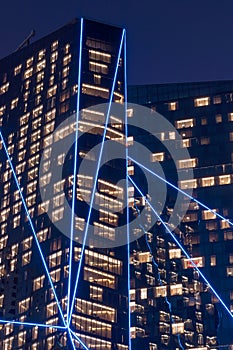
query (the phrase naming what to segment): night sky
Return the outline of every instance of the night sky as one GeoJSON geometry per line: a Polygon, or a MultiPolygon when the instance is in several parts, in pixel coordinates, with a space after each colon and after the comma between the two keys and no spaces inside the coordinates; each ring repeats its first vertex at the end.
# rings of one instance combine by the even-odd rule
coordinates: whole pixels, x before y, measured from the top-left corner
{"type": "Polygon", "coordinates": [[[233,0],[227,0],[122,0],[41,0],[37,1],[21,0],[1,1],[0,9],[1,13],[0,30],[0,54],[1,58],[14,51],[34,27],[37,39],[62,26],[74,18],[82,16],[115,25],[126,27],[128,35],[127,41],[128,49],[128,84],[142,84],[176,82],[233,79],[233,0]]]}

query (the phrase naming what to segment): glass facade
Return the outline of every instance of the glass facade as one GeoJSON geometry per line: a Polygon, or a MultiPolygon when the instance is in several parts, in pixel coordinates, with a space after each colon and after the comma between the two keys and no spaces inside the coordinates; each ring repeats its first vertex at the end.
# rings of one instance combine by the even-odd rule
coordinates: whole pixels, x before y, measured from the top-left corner
{"type": "MultiPolygon", "coordinates": [[[[0,144],[0,232],[0,348],[22,350],[88,349],[115,350],[214,349],[218,347],[217,336],[226,325],[226,317],[221,317],[217,301],[190,262],[157,220],[151,229],[141,226],[134,228],[135,232],[141,231],[141,237],[129,245],[117,247],[98,248],[98,242],[114,242],[117,238],[117,229],[126,222],[125,202],[129,208],[130,217],[140,217],[141,208],[145,208],[148,226],[152,220],[152,213],[143,196],[132,186],[126,187],[120,180],[126,177],[126,165],[118,161],[107,162],[97,175],[79,171],[83,159],[96,169],[99,159],[92,150],[102,139],[115,140],[130,149],[137,140],[151,149],[150,163],[161,163],[168,172],[170,181],[175,181],[173,173],[174,165],[180,173],[193,169],[194,177],[178,184],[182,190],[194,188],[194,195],[226,218],[231,218],[231,199],[228,195],[232,180],[231,159],[233,107],[232,82],[185,84],[129,88],[129,100],[146,105],[166,116],[181,134],[182,139],[178,141],[174,132],[161,131],[159,137],[181,148],[188,147],[191,157],[177,160],[171,167],[169,155],[160,142],[151,145],[150,137],[129,131],[126,136],[125,122],[110,110],[108,127],[104,128],[106,114],[93,106],[111,101],[123,106],[125,98],[125,61],[124,30],[87,20],[75,20],[66,26],[5,58],[0,61],[0,125],[2,138],[0,144]],[[92,240],[85,246],[78,236],[69,237],[78,230],[85,233],[90,223],[93,231],[92,240]],[[66,222],[67,206],[73,209],[72,221],[66,222]],[[54,169],[63,174],[54,182],[54,169]],[[91,201],[98,209],[90,212],[88,205],[91,201]],[[66,232],[59,230],[61,221],[65,223],[66,232]],[[74,140],[66,153],[65,146],[74,140]],[[77,120],[76,109],[82,110],[77,120]],[[53,153],[55,145],[58,152],[53,153]]],[[[179,227],[179,237],[198,267],[203,269],[220,290],[226,301],[232,300],[231,279],[233,258],[229,244],[233,236],[227,220],[220,220],[213,212],[203,209],[191,202],[187,213],[179,227]]],[[[128,161],[128,174],[136,181],[144,180],[134,163],[128,161]]],[[[163,215],[165,221],[172,209],[173,193],[169,193],[163,215]]],[[[134,117],[129,108],[128,117],[134,117]]]]}
{"type": "MultiPolygon", "coordinates": [[[[175,126],[183,140],[173,140],[175,148],[184,147],[188,149],[190,155],[190,159],[180,159],[175,163],[177,173],[183,173],[192,168],[194,177],[178,182],[171,170],[170,164],[172,155],[158,142],[156,146],[157,152],[154,157],[162,166],[168,179],[182,190],[193,189],[193,197],[207,206],[205,208],[192,201],[187,212],[179,226],[181,242],[214,288],[228,307],[229,311],[232,311],[232,270],[231,266],[232,236],[232,182],[233,171],[232,164],[232,136],[233,82],[231,81],[171,84],[129,87],[129,101],[142,104],[158,112],[175,126]],[[210,207],[213,211],[208,210],[210,207]]],[[[212,335],[202,336],[199,328],[199,343],[214,349],[217,334],[220,345],[221,344],[232,344],[233,340],[231,332],[232,326],[232,319],[222,307],[218,299],[213,295],[207,302],[206,295],[201,302],[196,299],[192,307],[200,302],[201,308],[206,307],[203,320],[208,319],[207,314],[213,312],[214,308],[218,309],[218,316],[215,320],[216,324],[212,323],[212,335]],[[214,326],[217,331],[214,336],[214,326]]],[[[177,246],[169,247],[163,242],[163,260],[165,271],[168,251],[177,251],[182,263],[182,274],[190,276],[192,266],[188,260],[183,257],[177,246]]],[[[190,347],[196,345],[188,322],[184,321],[183,335],[190,347]]],[[[190,305],[189,290],[183,285],[183,298],[179,296],[183,301],[190,305]]],[[[173,209],[172,201],[176,195],[170,194],[165,215],[169,215],[169,210],[173,209]]],[[[157,263],[161,263],[159,257],[161,248],[156,244],[153,252],[157,258],[157,263]]],[[[202,321],[205,329],[205,321],[195,320],[195,315],[189,318],[199,326],[202,321]]],[[[201,299],[203,295],[199,289],[198,295],[201,299]]],[[[174,277],[177,283],[181,283],[178,277],[174,277]]],[[[170,257],[177,259],[172,252],[170,257]]],[[[177,267],[174,276],[179,273],[177,267]]],[[[231,345],[222,348],[231,349],[231,345]]],[[[196,315],[199,315],[199,310],[196,310],[196,315]]],[[[184,194],[184,203],[187,198],[184,194]]],[[[172,268],[168,267],[167,273],[172,268]]]]}
{"type": "MultiPolygon", "coordinates": [[[[102,138],[103,130],[99,125],[99,119],[105,117],[88,109],[91,106],[109,101],[113,87],[113,101],[121,103],[124,98],[124,48],[121,49],[122,29],[99,24],[86,20],[76,20],[44,38],[2,60],[0,66],[0,125],[7,153],[1,141],[1,185],[0,194],[1,218],[0,257],[1,319],[10,323],[1,324],[0,337],[0,349],[68,349],[78,348],[83,349],[82,341],[88,349],[128,349],[128,337],[127,322],[128,318],[127,257],[127,249],[95,249],[94,245],[85,248],[77,242],[70,246],[70,239],[56,229],[56,223],[61,221],[65,215],[65,200],[80,214],[75,217],[75,225],[82,227],[87,214],[82,195],[90,196],[94,181],[93,177],[78,173],[75,187],[74,180],[75,151],[72,147],[67,155],[61,147],[56,158],[52,157],[52,147],[68,139],[76,125],[70,123],[55,133],[54,130],[76,112],[78,102],[80,109],[86,108],[84,113],[80,116],[80,130],[91,123],[92,127],[85,140],[79,144],[76,157],[78,165],[94,144],[102,138]],[[41,195],[49,190],[54,164],[65,169],[62,179],[55,183],[47,201],[42,200],[41,195]],[[67,308],[71,310],[70,327],[74,333],[72,344],[63,323],[68,321],[67,308]],[[72,205],[73,191],[77,193],[75,203],[72,205]],[[75,289],[76,277],[80,265],[78,284],[75,289]],[[46,213],[51,210],[52,223],[46,213]],[[116,83],[114,88],[114,75],[117,70],[116,83]],[[42,154],[45,160],[40,169],[42,154]],[[20,194],[21,192],[25,201],[25,207],[20,194]],[[72,302],[68,307],[68,296],[72,302]]],[[[113,205],[121,201],[115,199],[123,191],[111,179],[99,177],[97,185],[102,211],[98,217],[91,217],[91,222],[95,224],[95,234],[97,238],[106,232],[112,233],[119,217],[108,215],[109,200],[113,205]]],[[[120,125],[112,123],[110,136],[119,130],[120,125]]],[[[89,159],[93,164],[97,159],[89,159]]]]}

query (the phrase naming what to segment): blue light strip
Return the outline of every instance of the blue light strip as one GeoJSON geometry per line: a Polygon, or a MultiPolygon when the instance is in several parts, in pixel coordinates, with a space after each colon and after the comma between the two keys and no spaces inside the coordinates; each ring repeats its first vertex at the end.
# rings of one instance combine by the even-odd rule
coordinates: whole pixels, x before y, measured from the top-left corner
{"type": "Polygon", "coordinates": [[[66,330],[67,328],[65,327],[52,325],[42,324],[26,322],[14,321],[0,320],[0,324],[11,324],[19,326],[32,327],[47,328],[51,328],[61,330],[66,330]]]}
{"type": "Polygon", "coordinates": [[[76,126],[75,141],[74,164],[73,187],[72,205],[71,222],[70,242],[69,257],[69,268],[68,285],[67,308],[67,315],[69,315],[70,307],[71,282],[72,278],[72,268],[73,252],[73,248],[74,226],[75,207],[76,191],[76,186],[77,170],[78,148],[78,130],[79,116],[80,106],[81,84],[81,78],[82,60],[83,26],[83,18],[81,18],[80,29],[80,36],[79,53],[78,76],[78,91],[77,96],[76,119],[76,126]]]}
{"type": "Polygon", "coordinates": [[[147,199],[143,193],[136,184],[130,176],[128,174],[128,177],[131,182],[142,196],[146,199],[145,200],[151,209],[158,219],[162,224],[167,231],[172,237],[175,242],[179,247],[192,264],[193,266],[198,272],[202,278],[209,287],[213,293],[221,303],[229,315],[233,318],[233,316],[230,310],[226,305],[219,295],[211,285],[209,282],[198,267],[197,266],[193,260],[186,251],[169,228],[156,211],[147,199]]]}
{"type": "Polygon", "coordinates": [[[183,194],[190,199],[194,201],[201,206],[214,214],[221,219],[228,222],[231,226],[233,226],[233,222],[232,222],[228,219],[227,219],[218,213],[211,209],[207,206],[196,199],[182,190],[178,187],[166,180],[157,174],[153,172],[153,171],[146,167],[142,164],[138,162],[134,159],[130,157],[129,158],[129,159],[150,173],[154,176],[166,183],[170,186],[178,191],[183,194]]]}
{"type": "Polygon", "coordinates": [[[127,107],[128,98],[127,95],[127,69],[126,64],[127,60],[126,47],[126,33],[125,31],[124,44],[124,81],[125,99],[124,103],[125,113],[125,135],[126,143],[125,147],[126,151],[126,208],[127,230],[127,257],[128,261],[127,268],[128,281],[127,279],[128,287],[128,330],[128,334],[129,350],[133,349],[132,348],[131,337],[131,322],[130,301],[130,240],[129,219],[129,201],[128,190],[129,186],[128,171],[128,128],[127,107]]]}
{"type": "Polygon", "coordinates": [[[98,176],[101,161],[104,145],[107,129],[110,114],[112,99],[113,101],[113,97],[116,81],[118,70],[119,63],[122,49],[125,32],[124,28],[122,34],[122,35],[117,61],[112,87],[109,106],[107,112],[106,120],[100,150],[99,158],[97,163],[97,167],[94,181],[92,194],[91,197],[89,210],[87,218],[86,226],[84,234],[82,248],[79,262],[77,274],[74,291],[71,305],[70,310],[68,317],[68,325],[70,325],[75,299],[76,294],[79,280],[82,262],[84,253],[88,230],[91,214],[93,204],[94,200],[96,187],[98,176]]]}
{"type": "Polygon", "coordinates": [[[67,331],[71,344],[72,348],[74,349],[72,350],[76,350],[76,346],[75,346],[71,332],[71,331],[68,327],[68,333],[67,331]]]}
{"type": "Polygon", "coordinates": [[[12,162],[10,157],[1,131],[0,132],[0,136],[7,158],[8,161],[10,165],[15,182],[21,198],[27,217],[33,233],[35,241],[41,257],[46,273],[53,291],[54,295],[60,315],[62,319],[64,326],[66,326],[65,320],[62,311],[52,280],[49,271],[44,257],[37,237],[36,232],[31,219],[30,214],[29,212],[19,184],[12,162]]]}
{"type": "Polygon", "coordinates": [[[73,332],[70,328],[69,331],[78,342],[82,345],[85,350],[89,350],[87,347],[82,341],[75,333],[76,332],[73,332]]]}
{"type": "MultiPolygon", "coordinates": [[[[162,286],[163,285],[161,277],[159,270],[159,267],[154,257],[154,255],[151,247],[148,240],[147,233],[145,229],[142,224],[139,224],[139,226],[142,230],[144,232],[146,243],[152,258],[152,261],[155,267],[156,267],[158,279],[160,286],[162,286]]],[[[165,296],[165,300],[168,306],[170,314],[171,322],[174,323],[174,321],[172,313],[172,308],[171,304],[168,299],[167,296],[165,296]]],[[[182,350],[186,350],[183,347],[182,342],[181,344],[180,334],[177,334],[177,338],[180,346],[182,350]]],[[[140,220],[140,215],[141,215],[140,211],[137,206],[135,202],[134,205],[134,206],[136,209],[140,220]]]]}

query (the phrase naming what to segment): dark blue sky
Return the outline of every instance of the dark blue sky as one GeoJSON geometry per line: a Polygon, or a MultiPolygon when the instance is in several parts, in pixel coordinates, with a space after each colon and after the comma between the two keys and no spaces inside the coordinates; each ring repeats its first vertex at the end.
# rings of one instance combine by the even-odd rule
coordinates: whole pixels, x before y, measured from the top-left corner
{"type": "Polygon", "coordinates": [[[28,34],[33,27],[36,31],[38,39],[68,22],[73,18],[82,16],[126,27],[128,34],[128,80],[130,84],[157,83],[233,79],[233,0],[227,0],[139,0],[41,0],[37,1],[21,0],[9,0],[1,3],[0,40],[0,57],[5,56],[15,50],[28,34]]]}

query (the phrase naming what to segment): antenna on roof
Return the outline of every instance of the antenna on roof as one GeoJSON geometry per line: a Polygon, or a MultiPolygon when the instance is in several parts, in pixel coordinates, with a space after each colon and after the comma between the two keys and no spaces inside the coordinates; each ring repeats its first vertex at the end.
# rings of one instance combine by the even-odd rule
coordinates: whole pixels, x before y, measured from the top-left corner
{"type": "Polygon", "coordinates": [[[34,29],[33,29],[23,42],[20,44],[16,50],[17,51],[21,50],[24,46],[28,46],[30,43],[30,39],[35,36],[35,32],[36,33],[34,29]]]}

